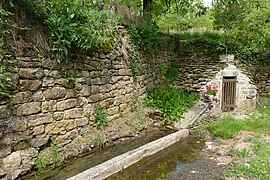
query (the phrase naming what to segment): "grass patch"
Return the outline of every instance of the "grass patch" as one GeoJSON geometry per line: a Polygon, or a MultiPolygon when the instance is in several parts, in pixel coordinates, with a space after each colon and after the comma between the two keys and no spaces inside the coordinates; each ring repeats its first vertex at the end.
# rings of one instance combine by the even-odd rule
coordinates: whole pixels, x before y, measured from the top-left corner
{"type": "MultiPolygon", "coordinates": [[[[221,119],[217,122],[213,124],[208,125],[206,128],[215,136],[221,137],[224,139],[228,139],[233,138],[236,133],[242,130],[255,132],[258,133],[264,133],[270,135],[270,130],[269,132],[270,126],[270,118],[267,114],[261,113],[263,114],[257,114],[253,115],[246,119],[242,120],[238,120],[231,116],[226,116],[221,119]]],[[[270,110],[264,110],[266,111],[270,111],[270,110]]]]}
{"type": "Polygon", "coordinates": [[[259,179],[263,180],[270,179],[270,158],[269,160],[270,154],[270,143],[266,142],[263,141],[257,138],[254,138],[250,141],[254,143],[254,145],[252,149],[254,153],[253,157],[247,162],[245,163],[233,163],[229,170],[224,173],[225,177],[233,177],[231,176],[238,177],[243,177],[249,179],[253,178],[255,179],[259,179]]]}
{"type": "Polygon", "coordinates": [[[198,94],[194,93],[190,93],[184,90],[178,88],[174,86],[165,86],[159,85],[148,89],[147,92],[148,96],[145,100],[145,105],[151,107],[155,107],[161,110],[168,119],[175,121],[179,121],[182,117],[183,113],[197,101],[199,97],[198,94]]]}
{"type": "Polygon", "coordinates": [[[234,137],[235,134],[241,130],[243,130],[242,122],[238,120],[231,116],[225,116],[217,122],[213,124],[208,125],[207,127],[214,136],[218,136],[223,138],[224,139],[228,139],[234,137]]]}

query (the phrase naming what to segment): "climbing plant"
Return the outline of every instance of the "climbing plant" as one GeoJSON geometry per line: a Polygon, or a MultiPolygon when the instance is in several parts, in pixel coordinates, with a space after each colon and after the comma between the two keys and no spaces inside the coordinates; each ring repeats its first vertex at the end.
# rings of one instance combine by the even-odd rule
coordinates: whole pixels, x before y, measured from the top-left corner
{"type": "Polygon", "coordinates": [[[7,18],[11,13],[7,11],[2,7],[4,6],[0,6],[0,97],[10,97],[10,93],[8,89],[11,85],[11,78],[6,75],[6,68],[3,63],[4,60],[6,55],[4,49],[3,50],[4,42],[4,35],[8,34],[10,29],[6,28],[7,22],[7,18]]]}

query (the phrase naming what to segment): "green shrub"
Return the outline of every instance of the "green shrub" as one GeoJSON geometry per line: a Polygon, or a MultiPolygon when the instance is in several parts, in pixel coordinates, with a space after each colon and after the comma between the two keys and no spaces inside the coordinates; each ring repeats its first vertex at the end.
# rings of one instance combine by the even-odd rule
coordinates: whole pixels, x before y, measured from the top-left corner
{"type": "Polygon", "coordinates": [[[107,16],[105,12],[97,10],[93,5],[92,0],[86,0],[82,1],[78,0],[56,1],[52,0],[47,1],[43,0],[22,0],[23,4],[27,6],[30,11],[34,12],[43,19],[45,23],[48,27],[50,31],[50,38],[52,46],[52,50],[57,57],[58,57],[58,61],[65,60],[67,61],[71,51],[72,47],[78,47],[80,51],[95,51],[99,49],[107,51],[112,47],[113,41],[114,26],[106,22],[107,20],[107,16]]]}
{"type": "Polygon", "coordinates": [[[137,49],[144,52],[148,52],[154,49],[160,42],[160,38],[157,31],[157,27],[146,22],[144,23],[132,23],[129,28],[129,33],[130,39],[132,43],[135,47],[137,49]]]}
{"type": "Polygon", "coordinates": [[[107,120],[107,114],[104,108],[100,106],[96,106],[94,112],[95,123],[98,129],[102,128],[105,124],[106,126],[107,120]]]}
{"type": "Polygon", "coordinates": [[[167,117],[172,120],[177,121],[181,119],[184,112],[197,101],[198,97],[198,94],[194,93],[189,93],[186,91],[173,86],[163,86],[159,85],[148,89],[147,92],[148,97],[145,100],[145,104],[146,106],[155,107],[161,110],[165,115],[167,117]]]}

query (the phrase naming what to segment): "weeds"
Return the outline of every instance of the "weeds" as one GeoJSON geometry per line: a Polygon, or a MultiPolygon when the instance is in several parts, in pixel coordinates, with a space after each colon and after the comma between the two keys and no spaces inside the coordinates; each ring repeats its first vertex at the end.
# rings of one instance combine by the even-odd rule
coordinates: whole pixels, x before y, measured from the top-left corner
{"type": "Polygon", "coordinates": [[[54,166],[52,167],[57,167],[61,165],[63,163],[63,159],[59,153],[58,151],[58,147],[56,145],[52,144],[51,143],[51,148],[49,153],[43,157],[38,157],[35,162],[37,168],[39,172],[41,172],[51,164],[54,166]]]}
{"type": "Polygon", "coordinates": [[[101,131],[97,131],[94,137],[93,136],[93,141],[96,147],[97,145],[98,149],[101,149],[102,148],[104,144],[106,139],[104,133],[101,131]]]}
{"type": "Polygon", "coordinates": [[[107,124],[107,114],[104,108],[100,106],[96,106],[94,112],[95,123],[97,128],[99,129],[103,127],[103,126],[107,124]]]}
{"type": "Polygon", "coordinates": [[[173,86],[163,86],[159,85],[148,89],[147,92],[148,96],[145,100],[145,104],[146,106],[155,107],[161,110],[168,119],[169,117],[169,121],[173,120],[174,121],[178,121],[181,119],[184,112],[197,101],[198,97],[199,96],[195,93],[189,93],[183,90],[173,86]]]}

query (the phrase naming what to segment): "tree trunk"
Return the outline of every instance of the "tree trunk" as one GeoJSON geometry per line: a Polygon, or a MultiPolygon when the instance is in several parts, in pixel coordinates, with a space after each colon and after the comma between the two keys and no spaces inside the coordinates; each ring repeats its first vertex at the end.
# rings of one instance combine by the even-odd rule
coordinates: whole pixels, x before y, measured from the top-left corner
{"type": "Polygon", "coordinates": [[[145,20],[150,20],[151,18],[150,14],[152,3],[153,0],[143,0],[143,16],[145,20]]]}

